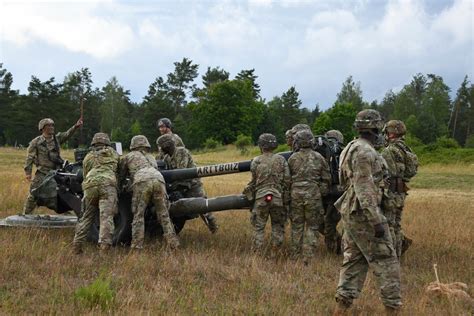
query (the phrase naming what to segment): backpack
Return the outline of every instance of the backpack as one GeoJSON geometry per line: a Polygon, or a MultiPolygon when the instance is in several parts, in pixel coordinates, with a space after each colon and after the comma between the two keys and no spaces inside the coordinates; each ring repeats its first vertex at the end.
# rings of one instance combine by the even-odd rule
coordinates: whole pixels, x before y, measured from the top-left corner
{"type": "Polygon", "coordinates": [[[417,174],[417,170],[419,165],[418,159],[417,157],[407,145],[401,142],[398,142],[397,145],[404,153],[405,157],[405,170],[403,176],[405,178],[409,179],[413,177],[417,174]]]}

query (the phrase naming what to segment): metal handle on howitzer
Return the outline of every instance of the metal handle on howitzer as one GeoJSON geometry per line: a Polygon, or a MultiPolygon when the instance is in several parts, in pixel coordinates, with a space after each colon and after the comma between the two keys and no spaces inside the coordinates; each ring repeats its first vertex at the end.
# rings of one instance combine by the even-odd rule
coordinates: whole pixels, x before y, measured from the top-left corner
{"type": "MultiPolygon", "coordinates": [[[[162,170],[161,172],[164,178],[167,183],[180,180],[184,180],[188,179],[205,177],[243,172],[250,171],[251,160],[246,160],[248,161],[235,162],[212,165],[204,166],[193,168],[180,169],[168,170],[162,170]]],[[[284,152],[278,154],[282,155],[286,160],[291,156],[292,152],[284,152]]]]}
{"type": "Polygon", "coordinates": [[[228,196],[224,196],[206,199],[207,198],[183,198],[171,204],[169,211],[170,216],[176,217],[205,214],[205,213],[223,211],[233,209],[248,209],[252,205],[244,195],[230,195],[228,196]]]}

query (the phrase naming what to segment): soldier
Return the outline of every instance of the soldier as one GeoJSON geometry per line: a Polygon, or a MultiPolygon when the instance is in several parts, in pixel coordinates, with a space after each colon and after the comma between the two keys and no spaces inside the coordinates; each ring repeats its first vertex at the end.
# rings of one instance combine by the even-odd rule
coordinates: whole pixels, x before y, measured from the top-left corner
{"type": "Polygon", "coordinates": [[[272,255],[275,255],[278,250],[282,245],[284,237],[284,227],[287,215],[287,208],[289,200],[289,193],[290,175],[288,165],[285,159],[279,155],[273,154],[273,150],[277,147],[277,141],[275,136],[271,134],[265,133],[259,136],[258,142],[262,155],[256,157],[252,160],[250,169],[252,176],[251,180],[244,190],[244,194],[251,200],[254,201],[251,220],[254,229],[253,238],[253,249],[257,251],[261,250],[263,245],[265,227],[268,218],[270,215],[272,231],[271,239],[272,247],[272,255]]]}
{"type": "Polygon", "coordinates": [[[84,212],[77,225],[73,243],[74,251],[77,254],[82,253],[82,245],[86,240],[88,232],[96,217],[97,211],[99,211],[100,224],[99,235],[99,244],[101,251],[106,251],[111,247],[114,228],[113,218],[117,211],[117,179],[116,175],[118,166],[119,157],[116,151],[112,147],[108,135],[104,133],[96,133],[93,138],[91,143],[92,147],[90,152],[86,156],[83,162],[83,171],[84,179],[82,186],[84,193],[83,202],[84,212]]]}
{"type": "Polygon", "coordinates": [[[328,193],[331,179],[328,165],[323,156],[312,150],[314,137],[310,130],[303,130],[298,132],[294,136],[294,143],[293,147],[295,151],[288,161],[291,177],[291,207],[290,211],[292,246],[292,255],[296,258],[302,253],[306,264],[313,257],[319,235],[318,231],[319,227],[324,223],[324,210],[322,202],[322,197],[328,193]]]}
{"type": "Polygon", "coordinates": [[[401,227],[401,221],[402,213],[408,189],[407,184],[413,176],[417,174],[418,161],[417,157],[408,146],[404,143],[404,136],[406,132],[405,124],[401,121],[397,120],[391,120],[385,126],[384,131],[387,142],[387,147],[382,151],[382,155],[386,160],[390,176],[390,185],[384,197],[382,206],[384,214],[387,217],[398,258],[410,246],[412,240],[404,236],[401,227]]]}
{"type": "Polygon", "coordinates": [[[331,173],[331,182],[330,193],[322,200],[325,208],[324,225],[324,231],[326,247],[330,252],[340,254],[341,250],[341,236],[337,229],[337,225],[341,218],[339,211],[334,207],[334,203],[343,193],[339,185],[338,173],[339,167],[339,158],[343,148],[344,138],[342,133],[337,130],[330,130],[324,134],[328,141],[330,147],[331,153],[329,161],[329,165],[331,173]]]}
{"type": "MultiPolygon", "coordinates": [[[[176,147],[185,147],[185,146],[181,138],[176,134],[172,132],[172,124],[169,118],[162,118],[157,121],[157,126],[160,132],[160,135],[171,135],[176,145],[176,147]]],[[[158,138],[157,140],[158,150],[158,154],[156,158],[158,160],[163,160],[165,155],[158,144],[158,138]]]]}
{"type": "Polygon", "coordinates": [[[169,203],[166,191],[165,182],[162,175],[158,170],[157,163],[153,156],[149,152],[151,147],[146,137],[142,135],[137,135],[132,138],[130,148],[131,152],[120,160],[119,171],[121,182],[128,176],[130,180],[130,187],[132,194],[132,211],[133,215],[132,230],[132,240],[131,247],[135,249],[142,249],[143,247],[145,225],[144,220],[145,211],[149,204],[153,203],[157,216],[162,227],[165,239],[171,249],[175,249],[179,246],[179,242],[169,215],[169,203]]]}
{"type": "Polygon", "coordinates": [[[374,144],[378,143],[383,125],[382,117],[378,111],[369,109],[358,112],[354,125],[359,133],[359,138],[350,142],[342,152],[340,166],[340,183],[346,190],[342,196],[335,205],[341,213],[344,227],[343,242],[344,259],[341,267],[339,281],[336,293],[337,308],[334,315],[343,315],[359,295],[364,284],[369,266],[373,269],[382,300],[388,314],[397,314],[401,306],[399,262],[393,244],[386,219],[381,213],[380,204],[382,196],[383,178],[383,159],[374,148],[374,144]]]}
{"type": "MultiPolygon", "coordinates": [[[[31,141],[27,150],[27,156],[24,168],[26,179],[31,182],[32,176],[33,163],[36,167],[36,172],[33,180],[31,184],[28,196],[24,204],[23,210],[23,214],[29,214],[33,212],[37,205],[37,197],[32,192],[42,184],[50,171],[55,170],[61,167],[63,163],[60,153],[60,145],[67,141],[71,137],[75,130],[79,128],[83,123],[82,119],[78,120],[75,125],[65,132],[60,132],[55,135],[54,122],[51,118],[46,118],[39,121],[38,128],[42,134],[31,141]]],[[[46,206],[55,210],[56,202],[56,197],[46,201],[46,206]]],[[[53,196],[55,196],[56,185],[52,185],[53,196]]]]}
{"type": "Polygon", "coordinates": [[[292,149],[293,143],[293,141],[291,129],[290,129],[285,132],[286,145],[287,144],[290,148],[291,149],[292,149]]]}
{"type": "MultiPolygon", "coordinates": [[[[185,148],[176,146],[173,135],[165,134],[158,138],[157,143],[159,148],[163,151],[164,155],[163,159],[168,169],[196,168],[196,166],[189,151],[185,148]]],[[[173,193],[185,198],[196,197],[206,197],[202,182],[198,177],[194,179],[177,181],[171,182],[171,190],[173,193]]],[[[216,219],[212,213],[206,213],[201,216],[211,233],[217,233],[218,227],[216,219]]]]}

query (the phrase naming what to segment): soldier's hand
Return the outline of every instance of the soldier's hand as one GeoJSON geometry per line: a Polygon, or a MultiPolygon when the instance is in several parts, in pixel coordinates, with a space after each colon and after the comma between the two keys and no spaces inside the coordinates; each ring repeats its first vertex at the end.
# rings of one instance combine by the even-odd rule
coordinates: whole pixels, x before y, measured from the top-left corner
{"type": "Polygon", "coordinates": [[[27,181],[31,182],[32,178],[32,175],[30,174],[26,174],[28,175],[25,175],[27,181]]]}
{"type": "Polygon", "coordinates": [[[76,123],[74,126],[76,128],[78,128],[82,126],[83,125],[83,121],[81,117],[76,123]]]}
{"type": "Polygon", "coordinates": [[[383,224],[381,223],[374,225],[375,237],[378,238],[382,238],[385,234],[385,229],[383,224]]]}

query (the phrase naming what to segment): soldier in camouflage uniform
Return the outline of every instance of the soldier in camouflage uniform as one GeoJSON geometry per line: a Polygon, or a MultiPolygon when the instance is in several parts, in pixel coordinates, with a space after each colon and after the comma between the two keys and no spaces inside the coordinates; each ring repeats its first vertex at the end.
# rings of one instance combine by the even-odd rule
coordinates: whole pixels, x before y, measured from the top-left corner
{"type": "Polygon", "coordinates": [[[322,197],[328,193],[331,179],[328,164],[322,155],[312,150],[314,137],[310,130],[304,130],[297,132],[294,136],[294,143],[293,148],[295,152],[291,156],[288,161],[291,177],[291,206],[290,210],[292,247],[292,254],[296,259],[302,252],[306,263],[313,257],[317,243],[319,232],[319,228],[324,222],[324,210],[322,202],[322,197]]]}
{"type": "Polygon", "coordinates": [[[142,249],[143,247],[145,224],[144,219],[145,211],[149,204],[153,203],[155,211],[163,230],[164,237],[170,247],[174,249],[179,246],[179,242],[169,215],[169,203],[166,191],[165,181],[157,168],[157,163],[155,159],[149,152],[151,147],[146,137],[142,135],[137,135],[132,138],[130,148],[131,152],[120,159],[119,173],[122,184],[127,177],[130,179],[129,188],[132,192],[132,211],[133,215],[132,230],[132,240],[131,247],[135,249],[142,249]]]}
{"type": "MultiPolygon", "coordinates": [[[[176,145],[176,147],[185,147],[185,146],[181,138],[176,134],[172,132],[172,123],[170,119],[166,118],[162,118],[157,121],[157,126],[160,132],[160,135],[171,135],[176,145]]],[[[158,149],[158,154],[156,158],[158,160],[163,160],[165,155],[158,144],[158,138],[156,142],[157,143],[158,149]]]]}
{"type": "Polygon", "coordinates": [[[383,122],[380,113],[371,109],[358,112],[354,125],[360,134],[359,138],[350,142],[343,151],[340,158],[340,183],[346,190],[342,196],[335,205],[341,213],[344,227],[343,244],[344,257],[340,272],[340,276],[336,294],[337,308],[334,314],[339,315],[345,314],[355,298],[359,296],[365,281],[369,266],[373,269],[382,300],[388,314],[397,314],[401,306],[399,262],[393,244],[386,218],[382,215],[380,207],[383,191],[383,158],[374,150],[374,144],[378,143],[383,126],[383,122]]]}
{"type": "MultiPolygon", "coordinates": [[[[31,184],[28,196],[24,204],[23,210],[23,214],[29,214],[33,212],[37,205],[37,197],[32,192],[43,184],[49,172],[61,168],[63,161],[60,156],[60,145],[67,141],[71,137],[75,130],[84,124],[80,118],[75,125],[65,132],[54,134],[54,121],[48,117],[39,121],[38,129],[42,134],[31,141],[27,150],[27,156],[24,168],[26,179],[31,182],[32,175],[33,163],[36,167],[36,172],[33,180],[31,184]]],[[[56,196],[55,185],[53,185],[54,192],[52,192],[51,199],[44,201],[47,207],[54,209],[56,208],[56,196]]]]}
{"type": "Polygon", "coordinates": [[[286,221],[289,196],[290,175],[288,165],[285,159],[281,156],[273,153],[273,151],[277,146],[277,141],[275,135],[265,133],[259,136],[258,142],[262,155],[256,157],[252,160],[250,169],[252,176],[251,180],[244,190],[244,193],[254,204],[252,211],[251,222],[254,228],[253,239],[253,248],[256,252],[263,248],[265,225],[270,215],[272,232],[271,236],[272,250],[274,256],[283,243],[284,237],[284,226],[286,221]]]}
{"type": "Polygon", "coordinates": [[[382,152],[382,155],[386,160],[390,176],[390,183],[389,188],[385,194],[382,205],[384,214],[388,220],[398,257],[409,247],[412,241],[403,234],[401,227],[401,221],[402,213],[408,189],[407,184],[416,173],[417,161],[416,155],[412,151],[404,142],[404,136],[406,132],[405,124],[401,121],[397,120],[391,120],[386,125],[384,129],[385,136],[388,143],[386,147],[382,152]]]}
{"type": "MultiPolygon", "coordinates": [[[[169,134],[164,134],[158,138],[157,142],[158,146],[163,151],[164,155],[163,159],[168,169],[172,169],[195,168],[196,166],[190,153],[185,147],[177,147],[173,136],[169,134]]],[[[202,182],[198,177],[193,179],[176,181],[172,182],[170,186],[173,193],[185,198],[198,197],[206,198],[206,194],[204,190],[202,182]]],[[[216,219],[212,213],[205,213],[201,217],[212,234],[213,233],[217,233],[218,227],[216,219]]]]}
{"type": "Polygon", "coordinates": [[[331,147],[332,154],[329,161],[332,179],[331,184],[330,193],[322,200],[325,208],[324,225],[324,231],[326,247],[330,252],[340,254],[341,250],[340,247],[342,237],[337,230],[337,225],[341,218],[339,211],[334,206],[334,204],[338,198],[343,194],[342,190],[339,185],[338,173],[340,153],[344,147],[344,138],[342,133],[337,130],[331,130],[325,133],[325,134],[331,147]]]}
{"type": "Polygon", "coordinates": [[[113,218],[117,211],[118,196],[117,191],[117,172],[119,157],[117,153],[112,147],[108,135],[104,133],[96,133],[93,138],[91,143],[92,147],[90,152],[86,156],[83,162],[83,171],[84,179],[82,186],[84,192],[83,203],[84,211],[76,226],[76,230],[73,243],[75,253],[78,254],[82,253],[82,244],[86,241],[87,235],[91,226],[94,222],[98,210],[99,212],[100,223],[99,236],[99,246],[102,251],[107,250],[111,247],[114,228],[114,223],[113,218]]]}

